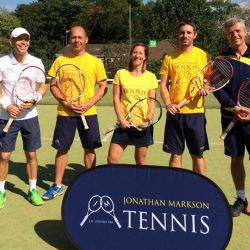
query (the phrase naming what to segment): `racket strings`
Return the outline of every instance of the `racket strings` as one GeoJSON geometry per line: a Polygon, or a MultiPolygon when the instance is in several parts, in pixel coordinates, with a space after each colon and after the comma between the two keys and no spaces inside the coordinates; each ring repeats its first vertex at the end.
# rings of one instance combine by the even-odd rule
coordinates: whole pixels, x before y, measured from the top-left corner
{"type": "Polygon", "coordinates": [[[138,103],[138,104],[134,106],[130,112],[129,122],[133,125],[136,126],[138,126],[145,122],[145,108],[143,108],[141,103],[138,103]]]}
{"type": "Polygon", "coordinates": [[[73,102],[78,102],[79,105],[81,102],[81,97],[83,96],[83,92],[85,83],[83,74],[75,67],[70,65],[65,65],[67,66],[62,66],[58,71],[57,83],[59,88],[64,95],[68,98],[68,101],[73,102]]]}
{"type": "Polygon", "coordinates": [[[250,80],[247,80],[241,87],[240,91],[239,92],[239,101],[240,105],[246,107],[250,107],[250,80]]]}
{"type": "Polygon", "coordinates": [[[207,68],[204,69],[204,85],[207,85],[215,89],[221,88],[230,79],[232,74],[232,70],[231,66],[228,62],[221,60],[217,60],[210,64],[209,64],[207,68]]]}
{"type": "Polygon", "coordinates": [[[33,66],[30,66],[23,70],[18,79],[15,85],[14,92],[14,94],[18,100],[19,101],[25,103],[23,102],[33,101],[35,96],[36,91],[38,87],[38,83],[45,83],[46,79],[46,78],[45,74],[43,70],[37,67],[33,66]]]}

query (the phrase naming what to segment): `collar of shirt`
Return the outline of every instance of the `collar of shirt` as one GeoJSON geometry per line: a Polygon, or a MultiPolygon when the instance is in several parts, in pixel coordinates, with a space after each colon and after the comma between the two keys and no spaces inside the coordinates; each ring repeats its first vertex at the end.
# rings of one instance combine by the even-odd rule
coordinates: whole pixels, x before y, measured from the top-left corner
{"type": "MultiPolygon", "coordinates": [[[[9,55],[11,61],[13,65],[21,64],[16,60],[16,59],[13,53],[13,50],[9,55]]],[[[27,54],[24,61],[22,65],[25,66],[29,64],[29,62],[30,56],[28,52],[27,54]]]]}
{"type": "MultiPolygon", "coordinates": [[[[226,56],[231,55],[237,56],[234,50],[233,50],[230,46],[227,50],[222,53],[222,55],[226,56]]],[[[247,49],[243,55],[241,56],[244,57],[250,58],[250,46],[248,43],[247,45],[247,49]]]]}

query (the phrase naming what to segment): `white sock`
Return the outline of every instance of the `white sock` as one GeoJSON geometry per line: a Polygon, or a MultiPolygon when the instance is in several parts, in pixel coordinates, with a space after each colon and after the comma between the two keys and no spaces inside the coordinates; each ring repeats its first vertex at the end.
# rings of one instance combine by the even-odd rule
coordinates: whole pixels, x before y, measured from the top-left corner
{"type": "Polygon", "coordinates": [[[245,190],[237,190],[237,197],[240,197],[244,202],[246,199],[245,194],[245,190]]]}
{"type": "Polygon", "coordinates": [[[29,179],[29,191],[33,191],[31,190],[36,189],[36,185],[37,179],[29,179]]]}
{"type": "Polygon", "coordinates": [[[0,181],[0,192],[5,192],[5,184],[6,180],[2,180],[4,181],[0,181]]]}

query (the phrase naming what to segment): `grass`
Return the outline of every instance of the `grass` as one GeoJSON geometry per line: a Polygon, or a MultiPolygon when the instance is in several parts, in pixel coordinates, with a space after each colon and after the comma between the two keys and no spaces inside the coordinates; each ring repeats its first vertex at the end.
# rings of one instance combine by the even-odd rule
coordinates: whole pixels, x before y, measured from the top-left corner
{"type": "MultiPolygon", "coordinates": [[[[63,226],[61,219],[61,206],[63,195],[51,201],[46,202],[44,206],[38,207],[32,206],[27,200],[27,191],[28,187],[24,163],[25,159],[22,149],[21,139],[19,137],[16,147],[16,151],[12,153],[10,168],[6,186],[7,192],[7,200],[5,208],[0,210],[1,220],[1,234],[0,249],[9,250],[19,250],[28,249],[45,250],[58,249],[73,250],[74,248],[64,233],[63,226]]],[[[222,143],[218,137],[220,133],[219,109],[207,109],[207,118],[208,122],[207,127],[210,144],[210,150],[204,154],[207,164],[207,176],[220,186],[231,204],[234,200],[235,193],[229,169],[230,161],[227,157],[223,155],[223,147],[222,143]]],[[[54,129],[56,114],[56,105],[39,105],[40,122],[42,134],[42,148],[38,151],[39,165],[39,175],[38,188],[41,194],[53,183],[54,171],[54,159],[56,151],[50,146],[54,129]]],[[[249,243],[248,236],[250,229],[250,219],[248,215],[244,214],[237,218],[233,218],[233,234],[227,250],[233,250],[238,249],[245,250],[249,249],[249,243]]],[[[69,164],[65,172],[63,183],[65,189],[76,175],[82,172],[83,154],[78,136],[77,135],[69,155],[69,164]]],[[[169,156],[162,151],[162,141],[164,130],[165,114],[160,123],[155,130],[155,145],[150,147],[147,159],[148,164],[155,165],[168,166],[169,156]]],[[[100,126],[101,131],[113,124],[114,120],[114,112],[112,107],[108,106],[99,106],[98,110],[100,126]]],[[[97,150],[97,165],[105,164],[108,152],[109,142],[103,142],[103,147],[97,150]]],[[[133,164],[133,148],[129,146],[121,158],[121,163],[126,163],[133,164]]],[[[185,168],[191,169],[191,160],[186,149],[183,158],[183,164],[185,168]]],[[[249,161],[245,156],[246,176],[246,184],[250,183],[250,178],[249,161]]],[[[249,194],[249,186],[247,186],[247,194],[249,194]]]]}

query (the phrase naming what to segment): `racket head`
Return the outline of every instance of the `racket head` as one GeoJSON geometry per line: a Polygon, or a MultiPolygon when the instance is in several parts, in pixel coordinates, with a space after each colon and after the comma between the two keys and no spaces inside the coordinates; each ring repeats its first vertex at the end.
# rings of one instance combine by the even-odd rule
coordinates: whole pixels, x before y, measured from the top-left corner
{"type": "Polygon", "coordinates": [[[133,126],[143,128],[156,124],[161,119],[162,115],[162,107],[160,103],[157,99],[151,97],[147,97],[139,100],[131,107],[126,118],[131,124],[133,126]]]}
{"type": "Polygon", "coordinates": [[[197,95],[198,91],[202,88],[203,84],[203,78],[199,77],[201,76],[197,76],[193,78],[191,79],[193,80],[191,80],[187,89],[186,96],[185,95],[185,100],[188,101],[192,99],[197,95]]]}
{"type": "Polygon", "coordinates": [[[58,88],[67,102],[73,102],[77,104],[80,104],[84,101],[82,101],[85,85],[85,78],[83,73],[80,68],[73,64],[64,64],[57,69],[56,74],[56,83],[58,88]]]}
{"type": "Polygon", "coordinates": [[[238,89],[237,99],[238,105],[250,108],[250,78],[247,78],[240,86],[239,91],[238,89]]]}
{"type": "Polygon", "coordinates": [[[36,66],[29,66],[25,68],[20,72],[18,79],[15,84],[14,89],[14,95],[16,98],[17,106],[20,102],[21,103],[36,101],[37,95],[36,97],[36,93],[40,83],[45,83],[46,81],[46,76],[44,70],[36,66]]]}
{"type": "Polygon", "coordinates": [[[229,61],[222,57],[218,57],[213,61],[208,62],[200,71],[197,76],[199,78],[203,78],[204,86],[205,88],[209,89],[210,93],[218,90],[222,88],[227,84],[228,84],[233,75],[233,67],[231,63],[229,61]]]}

